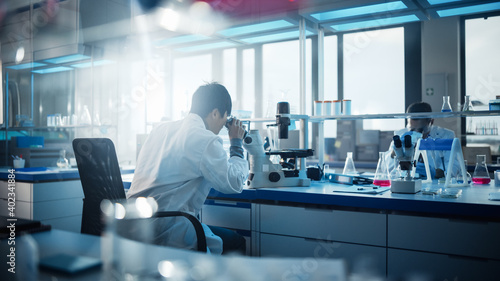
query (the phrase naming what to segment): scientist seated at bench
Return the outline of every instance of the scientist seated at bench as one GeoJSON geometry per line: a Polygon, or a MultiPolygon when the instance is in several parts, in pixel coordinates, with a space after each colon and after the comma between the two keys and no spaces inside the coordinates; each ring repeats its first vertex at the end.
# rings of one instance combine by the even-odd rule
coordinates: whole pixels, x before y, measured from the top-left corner
{"type": "MultiPolygon", "coordinates": [[[[410,118],[407,127],[401,130],[395,131],[395,135],[399,135],[403,139],[405,135],[411,135],[415,132],[420,133],[423,139],[429,138],[434,139],[451,139],[455,138],[455,133],[451,130],[434,125],[434,119],[432,118],[418,117],[420,118],[410,118]]],[[[428,153],[429,162],[429,166],[432,178],[435,179],[441,178],[445,176],[445,171],[450,168],[447,167],[450,157],[450,151],[433,151],[432,153],[428,153]]],[[[432,112],[431,105],[425,102],[417,102],[408,106],[406,113],[411,113],[432,112]]],[[[419,160],[417,164],[416,171],[421,177],[427,177],[422,157],[419,157],[419,160]]],[[[393,150],[393,143],[392,141],[390,147],[386,154],[386,159],[396,156],[393,150]]],[[[387,161],[389,170],[394,169],[394,160],[387,161]]],[[[458,164],[457,167],[452,169],[452,171],[458,171],[458,164]]]]}
{"type": "MultiPolygon", "coordinates": [[[[190,113],[182,120],[162,123],[151,132],[140,151],[133,180],[127,197],[155,197],[160,211],[183,211],[198,217],[209,192],[213,188],[223,193],[240,193],[248,176],[249,170],[248,162],[244,159],[242,141],[245,130],[240,120],[234,119],[227,127],[231,145],[229,159],[218,134],[225,125],[231,113],[232,105],[231,97],[225,87],[217,83],[211,83],[199,87],[193,95],[190,113]]],[[[157,232],[155,242],[164,245],[188,249],[195,249],[197,243],[194,228],[184,217],[156,218],[154,223],[161,226],[161,230],[157,232]]],[[[202,224],[206,236],[208,252],[215,254],[234,252],[245,253],[246,243],[244,237],[231,230],[202,224]]]]}

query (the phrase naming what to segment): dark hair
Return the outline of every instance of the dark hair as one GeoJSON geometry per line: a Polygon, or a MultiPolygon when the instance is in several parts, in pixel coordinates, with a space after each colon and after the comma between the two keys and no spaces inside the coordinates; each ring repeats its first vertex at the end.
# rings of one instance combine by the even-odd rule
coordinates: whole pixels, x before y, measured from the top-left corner
{"type": "Polygon", "coordinates": [[[216,82],[212,82],[205,85],[200,86],[194,93],[192,97],[192,102],[191,106],[190,113],[194,113],[198,115],[203,118],[207,117],[214,109],[218,109],[218,110],[222,117],[226,111],[228,116],[231,115],[232,104],[231,97],[228,92],[226,88],[222,85],[216,82]]]}
{"type": "Polygon", "coordinates": [[[411,113],[426,112],[432,112],[432,110],[431,105],[425,102],[417,102],[410,104],[407,109],[407,113],[411,113]]]}

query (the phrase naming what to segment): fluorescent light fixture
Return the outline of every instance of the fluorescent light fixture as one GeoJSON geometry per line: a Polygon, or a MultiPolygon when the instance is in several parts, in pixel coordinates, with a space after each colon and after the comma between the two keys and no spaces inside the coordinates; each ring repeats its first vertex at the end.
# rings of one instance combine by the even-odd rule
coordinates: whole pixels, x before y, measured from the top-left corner
{"type": "Polygon", "coordinates": [[[476,5],[463,7],[448,9],[442,10],[438,10],[437,13],[440,17],[444,17],[460,15],[478,13],[482,12],[486,12],[500,9],[500,2],[493,2],[495,3],[491,3],[476,5]]]}
{"type": "Polygon", "coordinates": [[[273,21],[262,23],[248,25],[237,27],[230,28],[217,32],[219,34],[227,37],[238,36],[252,33],[268,31],[278,29],[295,26],[295,25],[285,20],[276,20],[278,21],[273,21]]]}
{"type": "Polygon", "coordinates": [[[31,72],[41,74],[45,74],[59,72],[71,70],[73,70],[73,68],[69,67],[60,66],[56,67],[37,70],[34,70],[31,72]]]}
{"type": "MultiPolygon", "coordinates": [[[[238,39],[241,41],[250,44],[264,43],[267,42],[283,40],[295,38],[299,38],[300,34],[298,30],[294,30],[294,31],[285,32],[273,34],[244,38],[238,39]]],[[[307,31],[306,32],[306,36],[313,34],[311,33],[313,32],[307,31]]]]}
{"type": "Polygon", "coordinates": [[[448,3],[457,2],[462,1],[460,0],[427,0],[427,2],[431,5],[436,5],[448,3]]]}
{"type": "Polygon", "coordinates": [[[97,60],[99,61],[90,62],[80,63],[71,65],[71,67],[80,68],[85,68],[93,66],[98,66],[110,64],[114,63],[114,61],[106,60],[97,60]]]}
{"type": "Polygon", "coordinates": [[[190,52],[207,50],[221,48],[232,47],[238,44],[235,43],[226,41],[221,42],[211,43],[199,45],[187,47],[176,49],[177,51],[186,52],[190,52]]]}
{"type": "Polygon", "coordinates": [[[20,70],[24,69],[40,67],[40,66],[44,66],[47,64],[40,63],[34,62],[36,63],[29,62],[31,63],[27,63],[16,65],[6,67],[7,69],[20,70]]]}
{"type": "Polygon", "coordinates": [[[417,21],[421,20],[415,15],[405,15],[407,16],[392,17],[366,21],[357,22],[342,24],[331,25],[331,29],[332,28],[338,31],[342,31],[358,29],[369,28],[383,26],[403,23],[417,21]]]}
{"type": "Polygon", "coordinates": [[[405,9],[409,8],[402,2],[400,1],[393,1],[395,2],[390,2],[356,7],[331,11],[311,14],[311,16],[319,21],[323,21],[336,19],[354,16],[365,15],[373,14],[381,12],[386,12],[405,9]]]}
{"type": "Polygon", "coordinates": [[[206,40],[211,39],[211,38],[206,36],[200,35],[187,35],[183,36],[179,36],[160,40],[154,42],[154,45],[157,47],[172,45],[180,44],[189,43],[206,40]]]}
{"type": "Polygon", "coordinates": [[[72,62],[88,59],[91,57],[79,54],[73,54],[75,55],[71,55],[60,57],[49,59],[44,60],[44,61],[49,63],[56,64],[72,62]]]}

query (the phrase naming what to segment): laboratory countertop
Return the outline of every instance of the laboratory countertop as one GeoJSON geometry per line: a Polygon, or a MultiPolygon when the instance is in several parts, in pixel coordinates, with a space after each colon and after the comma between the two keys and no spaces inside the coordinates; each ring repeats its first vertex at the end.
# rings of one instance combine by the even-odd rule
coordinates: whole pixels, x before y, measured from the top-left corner
{"type": "MultiPolygon", "coordinates": [[[[453,188],[463,190],[459,198],[445,198],[438,195],[427,195],[420,192],[413,194],[393,193],[388,189],[375,193],[370,186],[358,191],[359,186],[351,186],[325,182],[326,183],[314,182],[309,187],[285,187],[275,188],[245,189],[239,194],[223,194],[213,189],[209,194],[210,199],[225,199],[249,201],[256,203],[270,201],[286,204],[292,203],[301,204],[314,204],[330,206],[337,206],[351,208],[363,208],[379,210],[425,213],[432,215],[461,216],[500,220],[500,201],[489,200],[489,193],[500,192],[500,187],[495,187],[493,183],[485,185],[471,185],[467,187],[453,188]]],[[[435,183],[431,184],[423,184],[422,188],[428,187],[444,189],[444,184],[435,183]]]]}
{"type": "MultiPolygon", "coordinates": [[[[72,180],[80,180],[78,169],[76,168],[69,168],[63,169],[55,167],[33,167],[31,168],[26,168],[14,169],[15,180],[21,182],[30,182],[34,183],[39,182],[59,181],[72,180]]],[[[0,180],[7,180],[9,176],[11,169],[7,168],[0,168],[0,180]]],[[[130,166],[131,167],[122,167],[121,170],[122,174],[128,174],[134,172],[134,167],[130,166]]]]}
{"type": "MultiPolygon", "coordinates": [[[[255,203],[292,204],[312,204],[335,207],[356,208],[379,210],[426,213],[433,215],[456,216],[467,216],[488,219],[500,220],[500,201],[489,200],[489,193],[500,192],[500,187],[495,187],[493,181],[486,185],[471,185],[467,187],[461,187],[462,193],[458,198],[444,198],[439,195],[426,195],[421,192],[414,194],[393,193],[389,190],[380,189],[375,191],[369,186],[359,190],[360,186],[352,186],[326,182],[319,182],[313,181],[309,187],[287,187],[252,189],[244,189],[242,193],[236,194],[225,194],[212,189],[209,195],[209,199],[223,199],[255,203]]],[[[35,182],[65,181],[79,179],[78,169],[74,168],[70,169],[42,168],[38,171],[34,168],[15,170],[16,181],[35,182]]],[[[122,167],[122,176],[125,189],[129,188],[133,177],[133,168],[122,167]]],[[[0,180],[7,180],[9,174],[8,169],[0,169],[0,180]]],[[[432,184],[423,184],[422,188],[429,187],[445,189],[443,185],[436,182],[432,184]]]]}

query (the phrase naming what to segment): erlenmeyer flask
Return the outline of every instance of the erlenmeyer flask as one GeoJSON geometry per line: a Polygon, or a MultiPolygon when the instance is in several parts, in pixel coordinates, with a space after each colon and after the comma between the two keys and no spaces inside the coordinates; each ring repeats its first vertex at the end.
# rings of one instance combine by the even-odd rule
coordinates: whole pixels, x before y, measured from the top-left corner
{"type": "Polygon", "coordinates": [[[444,112],[451,112],[452,110],[450,103],[450,96],[443,96],[443,103],[441,111],[444,112]]]}
{"type": "Polygon", "coordinates": [[[473,183],[476,184],[489,184],[491,180],[488,171],[486,163],[486,155],[477,155],[476,160],[476,164],[474,172],[472,178],[473,183]]]}
{"type": "Polygon", "coordinates": [[[384,155],[384,152],[379,152],[379,158],[374,179],[373,184],[379,186],[390,186],[390,177],[384,155]]]}
{"type": "Polygon", "coordinates": [[[390,179],[393,180],[400,179],[401,177],[401,171],[399,166],[399,162],[395,156],[394,158],[390,158],[392,159],[390,160],[394,162],[393,168],[390,173],[390,179]]]}
{"type": "Polygon", "coordinates": [[[353,157],[353,152],[347,152],[347,156],[344,167],[343,174],[350,175],[357,175],[357,172],[354,164],[353,157]]]}
{"type": "Polygon", "coordinates": [[[471,102],[470,97],[471,96],[467,95],[465,97],[464,105],[462,111],[474,111],[473,105],[472,104],[472,100],[471,102]]]}

